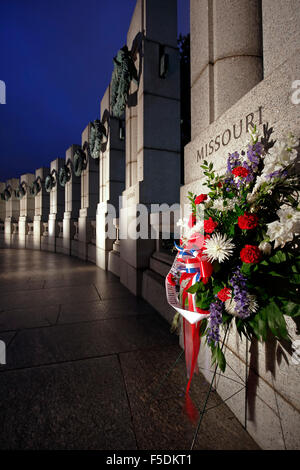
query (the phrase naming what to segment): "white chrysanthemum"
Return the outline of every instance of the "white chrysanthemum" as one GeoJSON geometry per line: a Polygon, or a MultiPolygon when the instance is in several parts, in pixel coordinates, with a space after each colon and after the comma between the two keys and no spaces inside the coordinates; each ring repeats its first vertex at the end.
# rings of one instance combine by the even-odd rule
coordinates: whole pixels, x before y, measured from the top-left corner
{"type": "Polygon", "coordinates": [[[223,204],[223,200],[221,199],[217,199],[213,201],[213,209],[221,211],[225,210],[224,209],[223,204]]]}
{"type": "MultiPolygon", "coordinates": [[[[225,310],[230,314],[234,316],[238,316],[236,312],[236,303],[234,297],[233,298],[227,299],[225,302],[225,310]]],[[[249,302],[248,306],[250,313],[254,313],[256,312],[258,308],[258,304],[257,304],[255,295],[248,294],[247,297],[248,302],[249,302]]]]}
{"type": "Polygon", "coordinates": [[[205,248],[203,252],[206,254],[209,261],[215,261],[222,262],[229,258],[232,254],[233,250],[235,246],[232,242],[232,239],[229,239],[224,235],[218,233],[211,235],[211,238],[206,240],[205,244],[205,248]]]}

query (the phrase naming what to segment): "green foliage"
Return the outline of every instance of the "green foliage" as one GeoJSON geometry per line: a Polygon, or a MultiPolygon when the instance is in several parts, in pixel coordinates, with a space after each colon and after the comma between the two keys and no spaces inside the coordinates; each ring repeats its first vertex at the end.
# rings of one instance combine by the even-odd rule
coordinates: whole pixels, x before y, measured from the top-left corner
{"type": "Polygon", "coordinates": [[[222,372],[225,372],[226,366],[226,360],[223,352],[218,343],[217,346],[213,345],[211,346],[212,354],[212,364],[218,363],[217,364],[218,366],[222,372]]]}

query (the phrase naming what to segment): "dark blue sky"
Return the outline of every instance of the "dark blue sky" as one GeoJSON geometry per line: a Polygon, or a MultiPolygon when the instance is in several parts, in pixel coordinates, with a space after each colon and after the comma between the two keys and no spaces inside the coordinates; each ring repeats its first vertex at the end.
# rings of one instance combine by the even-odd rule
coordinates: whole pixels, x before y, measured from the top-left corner
{"type": "MultiPolygon", "coordinates": [[[[0,181],[19,176],[23,173],[34,172],[37,167],[49,165],[50,161],[58,157],[64,157],[66,149],[73,143],[80,143],[82,131],[89,121],[100,117],[100,101],[111,78],[113,57],[126,41],[126,36],[136,0],[0,0],[0,79],[6,82],[6,105],[0,105],[0,181]]],[[[189,0],[178,0],[178,32],[187,33],[189,29],[189,0]]]]}

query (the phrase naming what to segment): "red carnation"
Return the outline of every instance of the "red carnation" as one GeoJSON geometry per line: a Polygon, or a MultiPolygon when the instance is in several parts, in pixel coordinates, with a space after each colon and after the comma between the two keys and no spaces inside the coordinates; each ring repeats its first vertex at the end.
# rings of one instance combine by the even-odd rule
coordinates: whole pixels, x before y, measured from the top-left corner
{"type": "Polygon", "coordinates": [[[197,205],[205,201],[206,199],[207,201],[207,194],[202,194],[198,195],[195,199],[195,201],[194,201],[196,205],[197,205]]]}
{"type": "Polygon", "coordinates": [[[237,166],[232,170],[232,174],[237,177],[244,177],[248,176],[249,172],[249,170],[241,166],[237,166]]]}
{"type": "Polygon", "coordinates": [[[225,287],[219,291],[217,295],[218,298],[223,302],[224,302],[230,298],[231,296],[231,289],[225,287]]]}
{"type": "Polygon", "coordinates": [[[217,222],[213,221],[214,220],[210,217],[209,219],[204,221],[204,231],[207,233],[212,233],[214,231],[218,224],[217,222]]]}
{"type": "Polygon", "coordinates": [[[188,225],[189,228],[192,228],[196,223],[196,216],[193,214],[191,214],[189,218],[188,225]]]}
{"type": "Polygon", "coordinates": [[[170,284],[174,286],[176,285],[176,281],[174,275],[170,273],[167,276],[167,280],[169,283],[170,284]]]}
{"type": "Polygon", "coordinates": [[[251,229],[255,228],[258,224],[258,217],[256,214],[252,214],[245,212],[244,214],[238,217],[238,226],[242,229],[251,229]]]}
{"type": "Polygon", "coordinates": [[[257,246],[253,245],[245,245],[243,249],[241,250],[240,255],[241,260],[245,263],[257,263],[260,261],[261,257],[261,252],[257,246]]]}

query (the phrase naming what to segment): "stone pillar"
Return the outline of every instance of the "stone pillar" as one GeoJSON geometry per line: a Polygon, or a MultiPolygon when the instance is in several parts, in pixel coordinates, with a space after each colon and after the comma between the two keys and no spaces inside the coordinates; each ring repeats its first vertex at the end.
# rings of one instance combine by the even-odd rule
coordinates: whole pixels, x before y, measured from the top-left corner
{"type": "MultiPolygon", "coordinates": [[[[85,145],[86,160],[87,162],[86,168],[82,171],[81,178],[81,207],[79,212],[78,227],[78,257],[84,260],[88,260],[88,245],[91,241],[92,235],[92,227],[91,222],[96,220],[96,214],[99,197],[99,159],[94,159],[88,156],[88,150],[85,145]]],[[[82,147],[86,142],[89,143],[89,140],[91,128],[91,124],[89,123],[84,130],[82,134],[82,147]]]]}
{"type": "Polygon", "coordinates": [[[128,49],[133,51],[140,84],[131,83],[131,93],[126,110],[126,189],[123,193],[120,221],[120,281],[135,294],[140,296],[142,285],[142,271],[148,267],[150,257],[155,248],[155,240],[141,238],[134,240],[129,237],[128,226],[137,222],[140,204],[147,206],[149,234],[150,230],[149,218],[151,210],[150,204],[172,203],[179,202],[180,172],[180,137],[179,52],[177,48],[177,0],[167,0],[163,2],[156,0],[138,0],[136,5],[127,37],[128,49]]]}
{"type": "Polygon", "coordinates": [[[191,135],[193,139],[203,130],[220,116],[243,96],[261,80],[263,75],[262,68],[262,38],[261,9],[259,0],[191,0],[191,112],[192,116],[191,123],[191,135]]]}
{"type": "Polygon", "coordinates": [[[119,216],[119,198],[125,188],[125,136],[122,135],[123,121],[112,116],[110,110],[110,85],[107,89],[101,102],[101,107],[100,116],[102,116],[102,122],[105,126],[107,130],[107,141],[103,144],[101,154],[100,152],[99,171],[100,184],[99,191],[99,201],[96,220],[96,264],[104,269],[108,269],[108,258],[115,255],[117,259],[113,265],[119,264],[119,253],[111,250],[116,239],[116,231],[112,221],[119,216]],[[108,215],[111,234],[106,238],[106,216],[108,215]]]}
{"type": "MultiPolygon", "coordinates": [[[[247,144],[249,122],[254,123],[262,136],[262,124],[268,122],[275,132],[273,138],[279,140],[290,131],[299,139],[300,120],[298,92],[293,100],[293,84],[298,85],[300,74],[299,46],[300,22],[299,2],[286,0],[262,0],[264,67],[264,78],[251,88],[253,78],[259,77],[259,43],[260,34],[259,21],[254,20],[259,11],[259,1],[211,1],[191,0],[192,137],[192,141],[185,147],[185,185],[181,187],[181,205],[187,204],[189,191],[198,194],[207,192],[207,186],[202,186],[205,180],[201,166],[203,159],[213,163],[216,173],[225,174],[228,153],[245,149],[247,144]],[[204,77],[208,69],[212,70],[210,81],[204,77]],[[223,80],[223,89],[219,91],[215,89],[223,80]],[[235,67],[235,57],[241,55],[238,59],[239,67],[235,67]],[[232,50],[233,59],[224,56],[232,50]],[[206,90],[212,90],[210,103],[206,90]],[[228,64],[232,66],[231,72],[225,70],[228,64]],[[241,96],[243,85],[245,89],[241,96]]],[[[297,376],[299,366],[293,363],[291,353],[286,353],[286,360],[280,361],[281,345],[269,340],[264,344],[253,342],[249,351],[250,344],[240,340],[239,335],[233,322],[224,350],[227,362],[226,377],[219,376],[215,384],[216,391],[226,402],[249,433],[263,449],[299,449],[298,431],[300,424],[300,405],[297,376]],[[248,375],[248,395],[239,391],[240,385],[227,378],[248,375]],[[247,352],[249,357],[248,369],[244,370],[247,352]]],[[[211,380],[211,353],[205,342],[201,342],[198,364],[207,380],[211,380]]],[[[289,336],[295,345],[299,339],[297,327],[290,317],[286,317],[289,336]]]]}
{"type": "MultiPolygon", "coordinates": [[[[62,233],[63,235],[61,248],[60,249],[57,243],[57,251],[61,251],[63,254],[71,255],[71,245],[75,232],[75,227],[74,222],[78,221],[81,199],[80,188],[81,178],[76,176],[73,171],[74,154],[79,145],[72,144],[66,151],[66,156],[65,160],[66,170],[69,174],[69,179],[65,185],[65,210],[63,220],[63,229],[62,233]]],[[[59,238],[56,242],[60,242],[59,238]]]]}
{"type": "Polygon", "coordinates": [[[4,245],[4,225],[6,214],[6,208],[5,201],[2,197],[4,191],[6,186],[5,182],[0,182],[0,247],[3,247],[4,245]]]}
{"type": "MultiPolygon", "coordinates": [[[[45,227],[44,224],[48,224],[48,220],[50,208],[50,195],[45,189],[45,185],[44,185],[46,177],[50,174],[50,169],[41,167],[35,171],[35,180],[33,184],[35,195],[35,209],[33,227],[33,248],[39,250],[41,249],[41,242],[45,227]]],[[[46,235],[49,231],[45,229],[45,233],[44,244],[46,248],[48,244],[48,240],[46,235]]]]}
{"type": "Polygon", "coordinates": [[[20,176],[20,186],[25,190],[25,194],[20,200],[20,205],[19,228],[19,248],[23,248],[27,247],[26,240],[27,242],[28,227],[28,223],[32,222],[34,217],[34,206],[35,204],[34,197],[31,193],[30,189],[33,182],[35,178],[34,174],[28,173],[20,176]]]}
{"type": "MultiPolygon", "coordinates": [[[[300,6],[298,0],[276,0],[276,4],[271,0],[262,0],[263,35],[264,78],[271,73],[300,47],[300,6]]],[[[298,80],[300,79],[298,75],[298,80]]]]}
{"type": "Polygon", "coordinates": [[[61,187],[58,181],[58,174],[60,169],[64,164],[64,159],[58,158],[51,162],[50,167],[50,174],[54,179],[52,188],[50,191],[50,210],[48,222],[48,250],[56,252],[56,237],[58,236],[59,230],[58,222],[62,222],[64,213],[65,205],[65,199],[64,188],[61,187]]]}
{"type": "Polygon", "coordinates": [[[19,185],[19,181],[16,177],[7,181],[6,188],[9,194],[9,198],[6,202],[6,213],[4,231],[4,246],[9,247],[14,246],[18,239],[17,229],[18,221],[20,213],[20,202],[15,195],[15,191],[19,185]]]}

